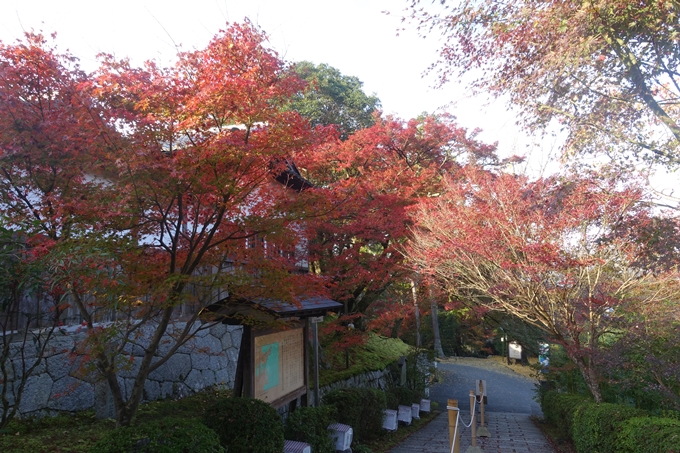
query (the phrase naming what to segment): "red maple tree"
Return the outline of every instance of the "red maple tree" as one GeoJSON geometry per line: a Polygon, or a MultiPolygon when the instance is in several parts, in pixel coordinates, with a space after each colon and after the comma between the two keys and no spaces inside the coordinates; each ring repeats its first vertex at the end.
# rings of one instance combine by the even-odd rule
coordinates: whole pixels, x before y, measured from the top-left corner
{"type": "Polygon", "coordinates": [[[469,167],[463,182],[450,183],[440,197],[430,199],[417,209],[418,226],[407,252],[408,258],[422,272],[432,275],[450,294],[483,307],[508,313],[540,328],[565,347],[568,356],[578,367],[595,399],[601,401],[596,353],[601,345],[600,338],[621,322],[627,305],[662,301],[678,296],[677,273],[642,272],[634,265],[639,255],[639,245],[623,239],[609,236],[623,220],[647,215],[640,191],[634,188],[618,188],[616,183],[595,177],[541,179],[533,182],[522,176],[481,172],[469,167]]]}
{"type": "Polygon", "coordinates": [[[103,54],[100,70],[89,77],[78,69],[72,56],[57,53],[41,36],[29,35],[25,43],[3,47],[3,80],[0,95],[7,108],[0,115],[2,131],[2,210],[10,224],[47,238],[40,243],[49,257],[53,281],[67,292],[88,336],[81,348],[111,390],[119,426],[129,424],[141,400],[146,378],[196,333],[201,308],[228,296],[249,298],[260,297],[291,301],[320,289],[313,275],[293,273],[306,259],[300,245],[307,233],[300,222],[308,211],[290,160],[326,135],[313,133],[307,122],[286,108],[291,96],[305,86],[266,45],[266,35],[250,23],[232,25],[215,36],[205,49],[180,54],[175,67],[161,68],[149,61],[141,69],[103,54]],[[122,365],[131,369],[134,381],[129,389],[122,388],[118,376],[122,365]],[[142,357],[131,357],[134,345],[142,346],[142,357]],[[181,328],[168,329],[177,318],[182,320],[181,328]]]}
{"type": "MultiPolygon", "coordinates": [[[[333,299],[344,302],[348,313],[366,313],[368,307],[382,297],[391,297],[399,292],[386,290],[395,285],[409,285],[417,276],[403,264],[401,246],[410,235],[410,229],[414,222],[408,209],[422,198],[426,198],[441,191],[444,175],[454,175],[466,165],[498,164],[493,146],[481,143],[475,137],[476,131],[471,133],[456,125],[454,118],[446,115],[427,115],[407,121],[391,117],[376,117],[376,124],[353,134],[344,141],[327,142],[316,148],[314,153],[301,157],[299,162],[313,181],[324,190],[323,209],[317,220],[309,222],[314,235],[309,243],[314,270],[328,278],[333,299]]],[[[392,298],[393,304],[405,301],[392,298]]]]}

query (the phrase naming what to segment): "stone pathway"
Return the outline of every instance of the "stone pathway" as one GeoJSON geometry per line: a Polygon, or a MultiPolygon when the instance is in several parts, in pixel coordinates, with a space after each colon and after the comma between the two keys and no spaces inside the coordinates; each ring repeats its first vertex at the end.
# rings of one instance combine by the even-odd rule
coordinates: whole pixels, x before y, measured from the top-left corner
{"type": "MultiPolygon", "coordinates": [[[[491,437],[485,438],[477,437],[477,446],[485,453],[554,453],[554,450],[540,431],[532,422],[529,414],[498,412],[487,412],[485,419],[491,437]]],[[[391,450],[390,453],[449,453],[448,414],[444,412],[422,429],[412,435],[399,445],[391,450]]],[[[471,445],[471,432],[469,428],[465,428],[461,431],[460,444],[460,453],[465,453],[471,445]]],[[[470,423],[470,413],[461,411],[461,417],[463,421],[470,423]]]]}

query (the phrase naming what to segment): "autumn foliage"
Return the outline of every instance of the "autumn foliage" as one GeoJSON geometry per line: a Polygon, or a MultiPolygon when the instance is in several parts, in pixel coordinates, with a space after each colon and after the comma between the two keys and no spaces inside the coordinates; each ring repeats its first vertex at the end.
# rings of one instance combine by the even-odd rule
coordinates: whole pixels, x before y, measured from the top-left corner
{"type": "Polygon", "coordinates": [[[665,273],[645,272],[634,266],[640,251],[638,243],[609,236],[621,221],[647,216],[641,192],[633,187],[620,189],[615,183],[595,177],[562,179],[554,178],[530,181],[523,177],[509,174],[496,174],[469,169],[463,182],[450,183],[443,194],[418,207],[418,224],[406,254],[415,267],[435,278],[455,297],[489,309],[505,312],[543,329],[557,342],[564,346],[568,355],[578,367],[595,399],[601,401],[597,368],[597,353],[604,337],[623,325],[626,310],[634,304],[647,305],[677,298],[679,290],[675,270],[665,273]]]}
{"type": "Polygon", "coordinates": [[[432,65],[443,83],[465,74],[473,77],[473,87],[495,95],[506,95],[521,113],[520,120],[532,130],[557,125],[569,134],[563,150],[571,154],[586,153],[616,155],[620,158],[630,157],[630,152],[674,166],[678,164],[678,141],[680,137],[679,82],[678,65],[680,56],[678,40],[680,14],[678,2],[671,0],[649,1],[615,0],[543,0],[539,1],[513,0],[505,2],[481,1],[460,2],[443,0],[432,5],[416,0],[411,0],[407,20],[424,35],[437,35],[440,39],[439,60],[432,65]]]}
{"type": "Polygon", "coordinates": [[[71,316],[79,317],[89,335],[81,350],[90,359],[100,378],[109,383],[119,425],[128,425],[141,399],[147,374],[160,366],[195,333],[201,308],[224,297],[268,297],[290,301],[323,289],[314,276],[294,273],[306,259],[299,247],[307,232],[299,223],[305,216],[304,194],[275,180],[291,168],[292,159],[326,135],[313,133],[307,121],[285,107],[291,97],[305,86],[266,45],[266,35],[249,23],[233,25],[216,35],[205,49],[180,54],[175,66],[163,69],[150,61],[140,68],[103,54],[101,68],[92,76],[80,71],[73,56],[58,53],[44,36],[29,34],[23,42],[0,47],[0,149],[0,209],[10,228],[22,232],[47,261],[52,283],[69,295],[71,316]],[[120,365],[133,361],[137,371],[133,386],[125,396],[117,376],[120,365]],[[186,322],[161,353],[158,347],[171,322],[179,317],[186,322]],[[131,345],[145,336],[149,342],[141,358],[128,357],[131,345]]]}
{"type": "Polygon", "coordinates": [[[407,281],[412,272],[402,265],[403,259],[400,246],[410,235],[410,228],[413,222],[408,210],[422,199],[440,191],[443,175],[455,174],[467,163],[497,164],[494,146],[484,144],[475,139],[475,134],[457,126],[453,118],[445,116],[425,116],[411,121],[403,121],[392,117],[377,118],[374,126],[359,131],[344,141],[328,142],[300,160],[300,166],[305,168],[310,179],[324,189],[325,195],[321,211],[324,215],[309,221],[315,235],[310,244],[311,257],[319,272],[329,277],[333,299],[348,303],[348,312],[363,312],[395,283],[407,281]]]}

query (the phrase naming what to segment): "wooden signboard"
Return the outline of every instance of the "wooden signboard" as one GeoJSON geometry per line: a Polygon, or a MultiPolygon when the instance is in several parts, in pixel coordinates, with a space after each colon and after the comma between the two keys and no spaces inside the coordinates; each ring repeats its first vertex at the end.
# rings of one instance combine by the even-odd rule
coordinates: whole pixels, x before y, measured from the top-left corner
{"type": "Polygon", "coordinates": [[[521,360],[522,354],[522,346],[518,343],[514,341],[509,343],[508,347],[509,351],[509,358],[514,359],[521,360]]]}
{"type": "Polygon", "coordinates": [[[254,341],[253,361],[254,369],[253,375],[254,383],[253,391],[254,397],[276,406],[287,402],[306,392],[304,344],[303,327],[290,330],[255,336],[254,341]]]}

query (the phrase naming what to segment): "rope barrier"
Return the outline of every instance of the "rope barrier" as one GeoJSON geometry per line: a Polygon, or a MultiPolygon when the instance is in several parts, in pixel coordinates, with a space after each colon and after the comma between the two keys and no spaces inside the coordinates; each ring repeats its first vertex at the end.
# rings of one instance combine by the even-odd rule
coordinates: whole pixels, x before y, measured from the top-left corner
{"type": "MultiPolygon", "coordinates": [[[[458,427],[458,423],[460,419],[460,408],[452,406],[447,406],[447,410],[456,410],[456,421],[454,429],[453,438],[451,444],[451,448],[450,452],[453,453],[456,443],[456,439],[458,427]]],[[[471,420],[469,424],[467,424],[461,420],[461,424],[467,428],[470,428],[475,418],[475,412],[477,403],[482,403],[483,395],[479,395],[479,401],[475,395],[473,406],[471,412],[471,420]]]]}
{"type": "Polygon", "coordinates": [[[473,406],[471,412],[471,420],[469,424],[467,424],[464,422],[461,423],[467,428],[470,428],[473,422],[475,417],[474,418],[476,408],[477,400],[475,396],[473,406]]]}
{"type": "MultiPolygon", "coordinates": [[[[472,409],[470,412],[470,423],[466,423],[461,420],[461,424],[467,428],[471,428],[472,423],[475,419],[475,412],[477,409],[477,403],[482,404],[482,400],[485,396],[480,393],[479,400],[476,394],[472,405],[472,409]]],[[[451,453],[453,453],[453,451],[456,447],[456,436],[458,433],[458,422],[460,419],[460,408],[453,406],[446,406],[446,409],[456,411],[456,424],[453,430],[453,440],[451,443],[451,453]]]]}

